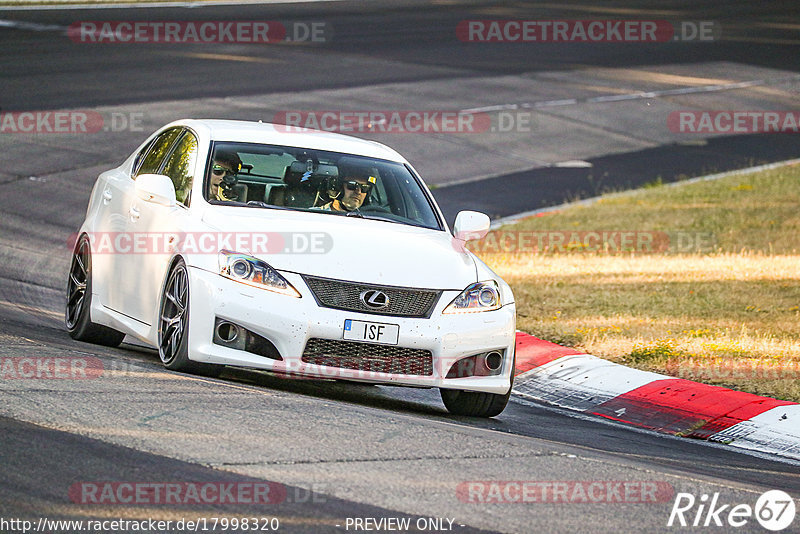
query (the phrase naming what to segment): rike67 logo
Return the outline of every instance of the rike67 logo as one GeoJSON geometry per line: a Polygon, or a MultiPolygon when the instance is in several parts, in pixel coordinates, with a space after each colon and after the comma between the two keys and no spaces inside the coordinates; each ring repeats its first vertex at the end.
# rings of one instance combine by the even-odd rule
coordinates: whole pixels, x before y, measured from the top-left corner
{"type": "Polygon", "coordinates": [[[754,506],[747,504],[733,504],[720,502],[720,493],[715,493],[711,496],[704,494],[698,499],[693,494],[681,492],[677,494],[667,523],[668,527],[676,526],[687,527],[709,527],[713,526],[731,528],[740,528],[749,524],[753,517],[764,528],[771,531],[781,531],[792,525],[796,514],[796,505],[794,499],[785,492],[778,490],[770,490],[759,496],[754,506]]]}

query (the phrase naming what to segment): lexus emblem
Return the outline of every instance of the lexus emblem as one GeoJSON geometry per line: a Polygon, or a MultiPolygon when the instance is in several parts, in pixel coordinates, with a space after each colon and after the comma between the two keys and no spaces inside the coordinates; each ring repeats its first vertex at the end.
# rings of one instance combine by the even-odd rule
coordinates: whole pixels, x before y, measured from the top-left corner
{"type": "Polygon", "coordinates": [[[389,304],[389,299],[385,292],[377,290],[367,290],[360,293],[360,300],[368,307],[376,310],[386,308],[389,304]]]}

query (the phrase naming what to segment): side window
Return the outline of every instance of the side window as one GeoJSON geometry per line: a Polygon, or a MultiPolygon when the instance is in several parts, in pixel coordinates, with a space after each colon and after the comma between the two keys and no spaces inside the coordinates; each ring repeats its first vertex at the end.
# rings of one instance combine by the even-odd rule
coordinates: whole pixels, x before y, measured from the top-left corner
{"type": "Polygon", "coordinates": [[[150,149],[141,164],[136,174],[137,175],[152,173],[158,173],[162,162],[167,154],[174,141],[181,132],[181,128],[172,128],[159,135],[151,145],[150,149]]]}
{"type": "Polygon", "coordinates": [[[163,174],[169,177],[172,181],[175,187],[177,201],[188,205],[188,200],[192,185],[193,177],[198,150],[198,142],[196,138],[192,133],[187,131],[181,138],[168,158],[164,167],[163,174]]]}

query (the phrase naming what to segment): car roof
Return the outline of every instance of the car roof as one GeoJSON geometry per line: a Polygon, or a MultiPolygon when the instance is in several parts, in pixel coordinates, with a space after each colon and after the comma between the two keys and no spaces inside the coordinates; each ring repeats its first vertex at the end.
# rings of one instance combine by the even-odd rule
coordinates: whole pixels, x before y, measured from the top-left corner
{"type": "Polygon", "coordinates": [[[400,154],[383,144],[336,133],[261,122],[212,119],[187,119],[174,122],[172,125],[185,125],[199,132],[203,131],[214,141],[241,142],[280,145],[337,152],[371,157],[404,163],[408,163],[400,154]]]}

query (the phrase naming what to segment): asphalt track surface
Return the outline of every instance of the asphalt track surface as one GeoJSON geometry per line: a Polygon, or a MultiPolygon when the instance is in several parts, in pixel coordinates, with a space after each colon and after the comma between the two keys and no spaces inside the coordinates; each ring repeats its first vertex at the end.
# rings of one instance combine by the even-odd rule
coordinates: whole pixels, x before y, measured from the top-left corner
{"type": "Polygon", "coordinates": [[[616,154],[587,159],[588,168],[558,168],[546,167],[510,173],[482,180],[463,183],[436,189],[434,195],[449,221],[454,221],[459,210],[471,209],[490,214],[492,218],[505,217],[601,195],[605,193],[631,189],[655,183],[672,183],[688,178],[748,167],[754,162],[769,162],[793,159],[800,151],[798,136],[782,134],[752,134],[748,135],[726,136],[710,140],[706,146],[696,146],[676,144],[645,149],[631,153],[616,154]]]}
{"type": "MultiPolygon", "coordinates": [[[[81,223],[93,177],[115,159],[108,154],[62,150],[57,141],[46,141],[58,155],[18,158],[6,147],[0,172],[0,315],[2,356],[98,358],[105,372],[94,380],[2,380],[0,518],[162,518],[276,516],[284,532],[344,532],[347,517],[449,517],[456,531],[545,532],[666,532],[673,498],[654,503],[464,503],[456,492],[464,481],[657,481],[693,495],[720,493],[720,502],[753,504],[761,492],[775,488],[800,496],[799,465],[733,451],[722,446],[662,436],[515,400],[500,417],[487,421],[447,416],[435,391],[359,386],[322,381],[286,380],[258,372],[230,369],[219,379],[196,378],[163,371],[155,353],[129,344],[111,350],[71,341],[59,321],[68,255],[64,242],[81,223]],[[85,482],[274,482],[285,485],[288,498],[277,504],[93,504],[73,501],[70,487],[85,482]],[[22,164],[37,167],[33,181],[26,172],[8,170],[22,164]]],[[[715,60],[797,73],[799,11],[795,2],[669,3],[557,4],[333,2],[295,5],[202,7],[99,11],[1,11],[0,18],[63,27],[77,20],[326,20],[336,36],[327,46],[218,47],[214,53],[262,57],[263,61],[208,61],[167,45],[93,47],[72,43],[57,31],[0,28],[0,106],[5,111],[123,106],[153,102],[238,96],[348,88],[381,83],[421,84],[456,77],[568,71],[589,64],[617,69],[715,60]],[[452,28],[464,18],[574,18],[626,16],[657,17],[651,13],[688,20],[716,20],[748,37],[704,47],[687,43],[663,46],[550,46],[541,52],[509,45],[473,47],[454,42],[452,28]],[[280,72],[269,71],[270,59],[282,60],[280,72]],[[749,21],[765,22],[749,32],[749,21]]],[[[591,158],[593,177],[602,170],[606,182],[587,181],[587,169],[541,167],[435,189],[449,215],[458,207],[479,207],[494,215],[507,215],[607,190],[748,165],[798,156],[798,135],[717,137],[702,145],[672,144],[591,158]],[[525,196],[514,183],[527,185],[525,196]]],[[[474,95],[476,102],[496,103],[490,93],[474,95]]],[[[762,532],[755,520],[737,531],[762,532]]],[[[800,530],[798,519],[787,532],[800,530]]]]}
{"type": "MultiPolygon", "coordinates": [[[[578,72],[587,69],[668,69],[676,64],[699,79],[713,63],[731,64],[724,74],[733,77],[745,68],[756,76],[770,72],[797,73],[797,5],[790,1],[770,2],[769,7],[747,2],[684,2],[650,3],[621,2],[600,6],[582,2],[567,6],[519,2],[389,2],[375,1],[141,9],[0,11],[5,28],[0,34],[1,110],[8,111],[92,109],[101,105],[148,111],[149,102],[241,97],[278,93],[301,94],[404,83],[409,93],[394,101],[402,110],[430,106],[412,88],[439,81],[462,99],[481,104],[498,104],[492,87],[477,86],[470,96],[470,80],[578,72]],[[721,28],[722,40],[711,42],[567,44],[463,43],[454,37],[459,22],[468,19],[585,19],[593,16],[603,19],[617,17],[679,21],[712,21],[721,28]],[[111,44],[76,42],[65,37],[66,28],[78,21],[279,21],[285,24],[325,24],[324,43],[232,44],[117,43],[111,44]]],[[[437,189],[435,195],[450,222],[459,209],[480,209],[495,218],[660,180],[664,182],[798,157],[800,136],[788,134],[718,135],[699,145],[690,135],[626,145],[624,150],[613,144],[584,158],[592,167],[556,169],[544,153],[542,165],[509,165],[507,160],[532,158],[524,144],[548,144],[534,137],[515,150],[477,150],[470,159],[470,139],[461,139],[463,168],[451,160],[453,152],[435,152],[422,143],[396,143],[396,136],[376,139],[391,144],[424,170],[428,183],[441,186],[460,181],[473,169],[488,180],[437,189]],[[436,171],[443,166],[454,169],[451,176],[441,180],[436,171]]],[[[748,110],[757,102],[750,95],[738,101],[670,99],[692,109],[725,106],[748,110]]],[[[587,142],[597,144],[620,133],[632,119],[613,121],[619,110],[613,109],[596,137],[587,142]]],[[[317,100],[294,99],[295,108],[332,109],[345,104],[328,94],[317,100]]],[[[626,112],[641,116],[641,131],[631,128],[631,139],[643,138],[653,126],[645,123],[646,107],[626,112]]],[[[570,80],[565,80],[555,97],[571,96],[570,80]]],[[[553,133],[573,127],[568,113],[553,133]]],[[[611,93],[636,88],[623,79],[611,93]]],[[[439,109],[446,106],[447,90],[436,99],[439,109]]],[[[791,98],[780,103],[777,109],[794,109],[791,98]]],[[[592,109],[577,108],[577,116],[596,112],[592,109]]],[[[213,115],[214,107],[200,107],[204,115],[213,115]]],[[[370,108],[383,109],[373,101],[370,108]]]]}

